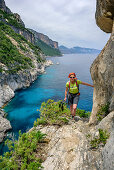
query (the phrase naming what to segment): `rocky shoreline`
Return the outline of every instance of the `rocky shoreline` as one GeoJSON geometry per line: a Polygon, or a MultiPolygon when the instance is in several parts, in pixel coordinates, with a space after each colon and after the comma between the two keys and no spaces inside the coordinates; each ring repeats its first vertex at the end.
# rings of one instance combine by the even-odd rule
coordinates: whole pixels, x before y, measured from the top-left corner
{"type": "MultiPolygon", "coordinates": [[[[19,89],[26,88],[30,86],[32,82],[36,80],[38,75],[43,74],[45,72],[45,68],[53,64],[51,60],[48,60],[43,63],[38,63],[37,62],[36,67],[35,69],[27,70],[23,71],[25,72],[20,72],[14,75],[10,75],[3,73],[3,74],[0,80],[0,107],[2,108],[4,105],[6,103],[12,99],[15,95],[15,91],[19,89]]],[[[6,132],[12,128],[10,122],[5,118],[5,114],[3,110],[1,108],[0,111],[0,143],[1,143],[6,135],[6,132]]]]}

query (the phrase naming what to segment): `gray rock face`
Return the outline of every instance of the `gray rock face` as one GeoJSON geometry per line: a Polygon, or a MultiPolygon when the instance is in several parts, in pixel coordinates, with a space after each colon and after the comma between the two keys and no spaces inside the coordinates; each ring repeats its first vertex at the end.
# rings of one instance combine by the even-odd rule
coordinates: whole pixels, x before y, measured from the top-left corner
{"type": "Polygon", "coordinates": [[[33,34],[29,31],[27,29],[25,30],[20,29],[13,26],[11,26],[14,31],[19,34],[23,36],[24,36],[24,38],[28,40],[30,42],[34,44],[35,44],[35,38],[33,34]]]}
{"type": "Polygon", "coordinates": [[[13,97],[14,97],[14,91],[19,89],[29,87],[31,83],[35,80],[36,80],[38,75],[44,73],[45,71],[45,67],[46,67],[52,64],[53,63],[49,60],[44,63],[37,63],[36,59],[34,62],[35,62],[34,65],[35,63],[35,68],[33,69],[22,71],[21,71],[16,74],[8,74],[4,73],[1,75],[0,82],[0,107],[7,102],[13,97]]]}
{"type": "Polygon", "coordinates": [[[0,110],[0,143],[1,143],[6,135],[6,132],[12,128],[9,121],[5,118],[3,116],[3,111],[0,110]]]}
{"type": "Polygon", "coordinates": [[[96,126],[97,130],[100,128],[106,130],[110,133],[110,137],[107,142],[101,153],[102,153],[102,166],[101,170],[113,170],[114,168],[114,1],[112,0],[97,0],[96,17],[96,22],[97,24],[102,30],[106,32],[110,32],[111,34],[109,41],[107,43],[104,48],[99,55],[95,60],[92,65],[90,71],[91,71],[91,75],[94,83],[93,105],[92,112],[90,119],[90,124],[96,122],[96,115],[98,111],[100,105],[104,105],[108,103],[110,103],[110,105],[109,109],[111,112],[96,126]]]}
{"type": "Polygon", "coordinates": [[[47,157],[45,161],[43,163],[44,170],[97,170],[101,168],[103,166],[99,165],[101,162],[101,154],[100,150],[93,151],[90,149],[90,145],[86,137],[87,134],[91,132],[89,131],[92,130],[92,127],[90,127],[85,123],[81,121],[76,122],[72,122],[72,121],[67,125],[65,125],[61,127],[51,126],[47,126],[43,128],[39,126],[37,128],[38,131],[40,129],[42,132],[47,134],[47,137],[49,140],[50,141],[47,148],[47,157]]]}
{"type": "Polygon", "coordinates": [[[95,14],[96,18],[96,22],[99,27],[104,31],[108,33],[111,33],[112,31],[113,20],[114,14],[114,1],[112,0],[97,0],[96,11],[96,16],[95,14]]]}
{"type": "Polygon", "coordinates": [[[99,108],[99,105],[104,105],[108,103],[109,101],[110,105],[110,111],[113,111],[114,109],[114,25],[113,23],[113,27],[111,36],[109,40],[104,48],[99,55],[95,60],[92,65],[90,71],[91,71],[91,75],[94,85],[93,101],[93,105],[92,114],[90,118],[90,122],[93,123],[96,121],[96,115],[99,108]]]}
{"type": "Polygon", "coordinates": [[[113,170],[114,168],[114,127],[113,127],[110,137],[102,151],[103,163],[103,170],[113,170]]]}
{"type": "Polygon", "coordinates": [[[25,27],[25,25],[21,18],[19,14],[15,13],[14,14],[14,15],[16,19],[18,22],[19,23],[24,27],[25,27]]]}
{"type": "Polygon", "coordinates": [[[107,115],[104,119],[102,119],[100,123],[95,127],[96,131],[98,131],[98,129],[102,129],[107,131],[110,135],[109,139],[108,139],[106,144],[102,150],[101,152],[102,156],[102,164],[103,170],[113,170],[114,168],[114,111],[113,111],[107,115]]]}
{"type": "Polygon", "coordinates": [[[5,85],[0,85],[0,106],[1,106],[5,103],[9,101],[10,99],[14,97],[14,92],[9,86],[4,84],[5,85]]]}
{"type": "Polygon", "coordinates": [[[100,129],[106,130],[110,133],[111,133],[114,125],[114,111],[110,112],[104,119],[102,119],[100,123],[96,126],[97,130],[100,129]]]}
{"type": "Polygon", "coordinates": [[[41,33],[39,33],[31,29],[29,30],[34,33],[35,37],[35,39],[40,39],[41,40],[50,46],[54,48],[58,49],[58,42],[51,40],[48,36],[41,33]]]}

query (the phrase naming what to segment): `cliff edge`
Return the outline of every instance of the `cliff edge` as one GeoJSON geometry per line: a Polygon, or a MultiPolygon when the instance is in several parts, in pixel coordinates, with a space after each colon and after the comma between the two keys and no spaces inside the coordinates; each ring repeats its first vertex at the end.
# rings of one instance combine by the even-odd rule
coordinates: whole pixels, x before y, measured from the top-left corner
{"type": "Polygon", "coordinates": [[[97,0],[96,13],[95,18],[96,16],[96,22],[99,27],[104,31],[107,33],[111,33],[111,34],[110,38],[105,46],[99,55],[95,60],[91,66],[90,70],[92,79],[94,84],[93,103],[92,113],[89,122],[91,124],[95,124],[97,121],[97,117],[100,107],[104,106],[109,105],[108,114],[105,118],[104,117],[100,123],[99,123],[97,127],[98,127],[109,130],[107,126],[107,123],[112,126],[110,133],[110,137],[105,147],[103,148],[102,153],[102,160],[103,170],[113,170],[114,166],[114,144],[113,146],[114,140],[114,1],[112,0],[97,0]]]}
{"type": "Polygon", "coordinates": [[[107,105],[105,104],[109,103],[109,110],[110,112],[114,110],[114,18],[114,1],[108,0],[110,1],[101,0],[97,0],[96,15],[96,21],[99,27],[106,32],[111,32],[111,34],[110,38],[105,46],[99,55],[95,60],[91,66],[90,73],[91,71],[91,75],[94,85],[93,102],[93,106],[92,113],[90,120],[90,123],[95,123],[96,119],[96,115],[101,105],[107,105]],[[106,11],[110,11],[111,18],[105,16],[106,11]],[[110,23],[109,25],[109,21],[110,19],[110,23]]]}

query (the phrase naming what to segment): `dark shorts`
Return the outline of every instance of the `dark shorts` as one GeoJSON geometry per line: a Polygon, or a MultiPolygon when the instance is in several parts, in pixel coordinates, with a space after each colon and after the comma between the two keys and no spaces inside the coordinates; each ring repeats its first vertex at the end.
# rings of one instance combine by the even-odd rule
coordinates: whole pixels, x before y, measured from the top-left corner
{"type": "Polygon", "coordinates": [[[78,105],[79,97],[79,95],[70,93],[68,93],[68,103],[69,105],[76,104],[78,105]]]}

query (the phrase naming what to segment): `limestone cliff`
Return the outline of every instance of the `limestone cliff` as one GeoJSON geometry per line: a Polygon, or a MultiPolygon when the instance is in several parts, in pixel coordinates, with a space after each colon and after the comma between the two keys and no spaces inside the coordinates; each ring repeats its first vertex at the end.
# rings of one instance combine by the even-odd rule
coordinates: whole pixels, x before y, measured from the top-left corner
{"type": "Polygon", "coordinates": [[[12,25],[13,26],[11,26],[14,31],[19,34],[23,36],[24,36],[24,38],[28,40],[30,42],[34,44],[35,44],[35,39],[34,34],[32,34],[29,30],[25,29],[21,29],[12,25]]]}
{"type": "Polygon", "coordinates": [[[92,113],[90,119],[90,124],[95,123],[96,123],[97,119],[96,115],[97,115],[100,106],[105,105],[109,102],[109,114],[95,127],[108,130],[110,133],[110,137],[107,143],[101,152],[102,163],[102,168],[99,169],[108,170],[113,170],[114,166],[114,147],[113,142],[114,144],[114,1],[112,0],[97,0],[96,13],[96,22],[99,27],[104,31],[111,34],[110,38],[105,46],[99,55],[95,60],[91,66],[91,69],[90,69],[93,82],[94,82],[93,104],[92,113]]]}
{"type": "Polygon", "coordinates": [[[48,36],[41,33],[39,33],[31,29],[29,30],[32,31],[34,34],[36,39],[39,39],[46,43],[48,45],[52,47],[53,48],[58,49],[58,42],[51,40],[48,36]]]}
{"type": "Polygon", "coordinates": [[[92,115],[90,119],[90,122],[93,123],[96,121],[96,115],[100,105],[104,105],[108,103],[110,103],[109,111],[113,111],[114,109],[114,19],[113,21],[114,13],[114,1],[109,0],[109,1],[102,0],[98,0],[97,3],[96,17],[96,21],[99,27],[106,32],[111,32],[111,35],[109,40],[97,58],[96,58],[91,67],[91,74],[94,84],[94,85],[93,104],[92,115]],[[104,14],[108,12],[110,12],[110,16],[112,17],[108,17],[104,14]]]}
{"type": "Polygon", "coordinates": [[[12,26],[12,29],[17,33],[22,35],[30,42],[34,44],[35,43],[35,39],[33,34],[29,30],[25,28],[25,25],[21,18],[19,14],[15,13],[12,13],[11,11],[6,5],[4,0],[0,0],[0,21],[2,21],[6,24],[12,26]]]}

